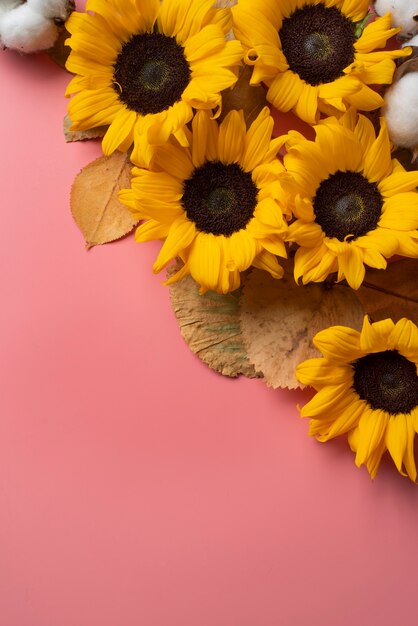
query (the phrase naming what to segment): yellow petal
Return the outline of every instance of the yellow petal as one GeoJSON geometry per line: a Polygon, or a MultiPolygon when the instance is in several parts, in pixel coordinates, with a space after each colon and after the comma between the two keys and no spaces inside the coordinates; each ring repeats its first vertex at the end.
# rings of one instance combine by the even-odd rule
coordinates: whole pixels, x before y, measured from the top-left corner
{"type": "Polygon", "coordinates": [[[387,350],[389,337],[393,330],[395,325],[391,319],[384,320],[373,323],[372,324],[367,316],[364,317],[363,326],[360,335],[360,348],[366,353],[373,353],[387,350]]]}
{"type": "Polygon", "coordinates": [[[243,112],[239,111],[233,110],[226,117],[219,127],[218,144],[218,157],[222,163],[226,164],[239,162],[243,154],[246,130],[243,112]]]}
{"type": "Polygon", "coordinates": [[[210,233],[198,233],[191,249],[188,261],[191,275],[198,284],[209,290],[219,291],[218,287],[220,271],[221,255],[221,250],[218,241],[218,237],[210,233]]]}
{"type": "Polygon", "coordinates": [[[205,111],[197,111],[193,119],[192,126],[193,131],[192,144],[192,159],[193,163],[196,168],[202,166],[206,160],[213,161],[217,159],[218,126],[216,121],[211,119],[210,113],[205,111]]]}
{"type": "Polygon", "coordinates": [[[296,377],[302,384],[314,386],[316,389],[329,384],[330,380],[334,384],[343,383],[353,379],[353,368],[341,365],[336,365],[323,358],[313,358],[305,361],[299,364],[296,369],[296,377]]]}
{"type": "Polygon", "coordinates": [[[385,438],[385,442],[389,452],[399,472],[402,473],[402,463],[407,443],[407,424],[405,414],[400,414],[395,416],[390,416],[387,424],[385,438]]]}
{"type": "Polygon", "coordinates": [[[352,244],[347,247],[344,253],[338,255],[338,266],[339,270],[338,279],[340,280],[345,277],[351,288],[357,290],[363,282],[365,274],[364,259],[364,254],[362,249],[352,244]]]}
{"type": "Polygon", "coordinates": [[[413,322],[405,318],[401,318],[392,329],[388,337],[388,349],[395,349],[400,352],[403,356],[414,363],[418,363],[418,328],[413,322]]]}
{"type": "Polygon", "coordinates": [[[378,225],[390,229],[405,231],[414,230],[418,228],[418,193],[414,191],[410,191],[391,196],[385,199],[382,214],[378,225]]]}
{"type": "Polygon", "coordinates": [[[168,143],[163,146],[160,146],[156,152],[154,160],[154,165],[182,182],[187,179],[192,175],[194,169],[189,150],[185,149],[181,149],[171,144],[168,143]]]}
{"type": "Polygon", "coordinates": [[[318,419],[322,416],[327,417],[327,415],[330,411],[334,414],[338,414],[340,407],[345,405],[347,397],[353,394],[349,384],[343,383],[344,384],[330,385],[319,390],[313,398],[305,405],[301,408],[301,417],[313,417],[318,419]]]}
{"type": "Polygon", "coordinates": [[[390,174],[392,170],[391,155],[391,148],[389,136],[384,118],[381,118],[381,128],[378,136],[371,146],[364,159],[364,174],[370,182],[378,182],[390,174]]]}
{"type": "Polygon", "coordinates": [[[384,436],[388,421],[388,417],[385,411],[366,408],[366,409],[359,421],[359,441],[356,455],[355,462],[358,467],[367,461],[370,456],[379,445],[384,436]]]}
{"type": "Polygon", "coordinates": [[[173,222],[168,235],[153,266],[153,271],[156,273],[160,271],[173,259],[191,244],[196,235],[196,232],[194,224],[188,220],[183,215],[173,222]]]}
{"type": "Polygon", "coordinates": [[[277,279],[281,279],[284,274],[284,270],[279,264],[277,260],[276,256],[266,250],[262,250],[253,260],[252,265],[257,268],[261,269],[268,272],[273,278],[277,279]]]}
{"type": "Polygon", "coordinates": [[[263,162],[270,147],[270,143],[274,122],[270,114],[268,107],[264,107],[256,119],[251,125],[245,137],[245,145],[244,154],[241,161],[241,165],[245,171],[249,172],[263,162]]]}
{"type": "Polygon", "coordinates": [[[260,246],[257,246],[256,242],[252,235],[242,228],[241,230],[232,234],[229,238],[229,245],[231,253],[231,257],[227,262],[228,269],[233,270],[237,269],[240,271],[246,270],[252,263],[254,258],[260,250],[260,246]]]}
{"type": "Polygon", "coordinates": [[[401,193],[415,191],[415,189],[418,185],[418,171],[405,171],[393,173],[379,182],[378,187],[381,194],[385,196],[393,196],[401,193]]]}
{"type": "Polygon", "coordinates": [[[270,86],[267,95],[267,100],[272,103],[275,108],[281,111],[287,112],[294,108],[304,88],[303,83],[297,75],[290,71],[286,71],[286,72],[278,74],[270,86]]]}
{"type": "Polygon", "coordinates": [[[360,346],[360,333],[357,331],[348,327],[340,326],[333,326],[316,334],[313,340],[314,345],[321,351],[325,358],[336,363],[348,363],[354,361],[365,354],[360,346]]]}
{"type": "Polygon", "coordinates": [[[161,224],[155,220],[149,219],[145,223],[140,225],[136,230],[135,235],[135,240],[138,242],[144,242],[161,239],[164,239],[167,235],[169,231],[169,226],[166,224],[161,224]]]}
{"type": "Polygon", "coordinates": [[[113,120],[103,139],[102,144],[103,153],[106,155],[110,155],[117,149],[121,147],[125,143],[129,146],[133,143],[134,128],[137,118],[137,113],[126,108],[122,108],[118,113],[113,120]]]}

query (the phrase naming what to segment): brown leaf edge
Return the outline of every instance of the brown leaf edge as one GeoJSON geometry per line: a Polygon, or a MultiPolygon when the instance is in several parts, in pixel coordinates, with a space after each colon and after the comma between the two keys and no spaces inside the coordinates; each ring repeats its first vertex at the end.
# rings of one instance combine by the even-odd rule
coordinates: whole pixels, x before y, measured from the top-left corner
{"type": "MultiPolygon", "coordinates": [[[[170,298],[173,310],[178,322],[182,336],[191,350],[201,361],[220,374],[234,378],[241,375],[251,378],[259,378],[261,374],[256,372],[254,367],[248,360],[241,333],[239,314],[239,303],[241,296],[242,288],[225,295],[220,294],[210,291],[203,295],[199,294],[198,285],[190,276],[170,285],[170,298]]],[[[170,267],[167,271],[167,277],[172,275],[182,266],[179,260],[176,265],[170,267]]]]}
{"type": "Polygon", "coordinates": [[[108,126],[102,126],[80,131],[74,131],[70,130],[72,122],[68,114],[66,114],[63,122],[64,138],[67,143],[100,138],[104,136],[107,130],[108,126]]]}
{"type": "Polygon", "coordinates": [[[73,217],[84,236],[87,248],[117,240],[131,232],[137,222],[130,211],[124,204],[120,203],[117,195],[119,190],[130,187],[131,165],[128,153],[115,152],[111,156],[101,157],[95,160],[82,169],[75,179],[71,191],[70,203],[73,217]]]}

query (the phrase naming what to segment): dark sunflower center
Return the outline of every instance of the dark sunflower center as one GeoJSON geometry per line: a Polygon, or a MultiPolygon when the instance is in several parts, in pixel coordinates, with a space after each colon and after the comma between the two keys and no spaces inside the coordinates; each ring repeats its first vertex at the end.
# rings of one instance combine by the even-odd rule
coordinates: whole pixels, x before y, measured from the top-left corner
{"type": "Polygon", "coordinates": [[[335,7],[326,7],[322,4],[306,6],[297,10],[291,15],[283,20],[282,26],[279,32],[283,52],[292,71],[309,84],[314,85],[331,82],[343,75],[343,70],[354,61],[355,25],[335,7]]]}
{"type": "Polygon", "coordinates": [[[161,112],[171,106],[180,99],[182,93],[189,83],[191,75],[190,67],[185,57],[183,48],[176,41],[174,37],[169,37],[159,33],[145,33],[135,35],[123,46],[114,65],[114,88],[123,102],[131,109],[143,115],[161,112]]]}
{"type": "Polygon", "coordinates": [[[418,379],[416,365],[394,350],[370,354],[353,363],[354,373],[353,387],[361,399],[365,400],[374,409],[382,409],[391,414],[408,413],[418,405],[418,379]]]}
{"type": "Polygon", "coordinates": [[[192,177],[184,181],[182,203],[188,218],[194,222],[198,230],[216,235],[230,236],[235,232],[245,227],[253,215],[257,202],[258,189],[252,180],[251,174],[244,172],[239,165],[235,164],[226,165],[218,161],[208,161],[202,166],[194,170],[192,177]]]}
{"type": "Polygon", "coordinates": [[[370,182],[359,173],[338,171],[320,184],[314,197],[313,204],[316,221],[321,227],[327,237],[335,237],[341,241],[350,235],[353,238],[359,237],[376,228],[381,215],[383,200],[376,184],[370,182]]]}

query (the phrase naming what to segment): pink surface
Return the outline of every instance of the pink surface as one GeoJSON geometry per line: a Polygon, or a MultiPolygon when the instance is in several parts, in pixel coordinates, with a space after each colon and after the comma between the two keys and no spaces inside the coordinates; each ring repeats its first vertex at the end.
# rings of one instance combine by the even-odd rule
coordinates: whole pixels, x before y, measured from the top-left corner
{"type": "Polygon", "coordinates": [[[0,625],[5,626],[309,626],[393,625],[416,626],[416,574],[418,551],[418,491],[385,462],[374,484],[364,468],[356,470],[351,453],[343,440],[323,446],[307,436],[308,423],[299,419],[295,406],[309,395],[268,389],[261,381],[228,380],[210,371],[191,354],[181,337],[169,303],[168,292],[150,270],[158,245],[136,245],[132,238],[87,252],[69,211],[69,188],[78,170],[101,153],[98,143],[64,144],[61,127],[66,105],[63,93],[69,77],[44,56],[23,57],[0,51],[0,130],[2,158],[0,360],[0,625]]]}

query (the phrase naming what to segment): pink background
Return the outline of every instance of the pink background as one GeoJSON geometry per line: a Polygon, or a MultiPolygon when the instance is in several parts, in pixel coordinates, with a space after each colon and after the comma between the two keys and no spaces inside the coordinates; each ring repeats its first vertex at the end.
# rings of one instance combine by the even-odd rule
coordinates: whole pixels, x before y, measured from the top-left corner
{"type": "Polygon", "coordinates": [[[136,245],[132,237],[87,252],[69,210],[69,190],[79,169],[101,153],[98,142],[64,144],[61,127],[67,104],[63,95],[69,77],[44,55],[25,57],[0,51],[0,128],[2,168],[0,247],[1,300],[0,318],[0,625],[10,626],[346,626],[370,624],[416,626],[416,579],[418,548],[418,491],[386,461],[373,483],[364,468],[358,471],[345,441],[322,445],[307,436],[307,422],[299,419],[295,406],[309,394],[270,390],[261,381],[229,380],[210,371],[189,351],[181,336],[169,302],[168,291],[150,271],[159,244],[136,245]]]}

